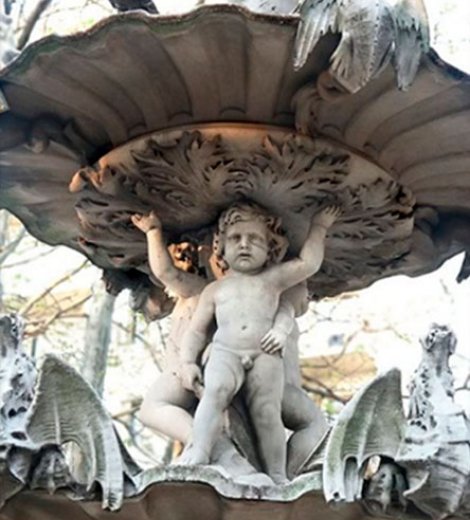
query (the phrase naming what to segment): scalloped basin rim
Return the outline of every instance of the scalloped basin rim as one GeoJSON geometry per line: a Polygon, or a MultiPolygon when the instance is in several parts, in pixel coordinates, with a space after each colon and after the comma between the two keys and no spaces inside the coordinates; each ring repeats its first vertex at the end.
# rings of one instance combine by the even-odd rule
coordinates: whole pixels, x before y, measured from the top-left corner
{"type": "Polygon", "coordinates": [[[151,26],[153,30],[160,30],[164,33],[167,27],[183,27],[187,24],[202,17],[206,20],[211,16],[225,14],[242,16],[247,20],[282,26],[297,26],[301,18],[296,14],[267,14],[254,12],[240,5],[228,4],[210,4],[200,6],[184,13],[159,15],[151,15],[141,11],[130,12],[112,15],[98,22],[86,30],[68,35],[49,35],[28,45],[19,55],[0,72],[0,81],[10,74],[22,73],[23,67],[27,67],[32,60],[37,58],[40,53],[54,51],[61,47],[73,46],[84,41],[99,38],[109,30],[122,23],[136,23],[151,26]]]}

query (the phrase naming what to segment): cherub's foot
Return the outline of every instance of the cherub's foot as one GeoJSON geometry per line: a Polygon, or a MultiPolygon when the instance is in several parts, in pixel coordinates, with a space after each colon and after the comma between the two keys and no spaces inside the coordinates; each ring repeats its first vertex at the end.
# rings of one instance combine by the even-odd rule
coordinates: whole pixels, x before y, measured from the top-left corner
{"type": "Polygon", "coordinates": [[[180,457],[176,460],[176,464],[185,465],[205,465],[209,464],[209,455],[203,450],[195,448],[193,445],[188,445],[183,452],[180,457]]]}

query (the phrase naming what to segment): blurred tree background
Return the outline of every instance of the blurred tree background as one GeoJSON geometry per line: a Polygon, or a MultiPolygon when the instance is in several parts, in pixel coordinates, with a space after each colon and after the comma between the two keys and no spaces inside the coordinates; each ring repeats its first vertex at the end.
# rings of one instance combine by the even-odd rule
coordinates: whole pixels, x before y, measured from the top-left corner
{"type": "MultiPolygon", "coordinates": [[[[46,352],[54,352],[78,369],[104,398],[134,454],[140,462],[154,463],[171,456],[171,445],[142,427],[135,416],[143,394],[159,372],[168,329],[167,320],[148,324],[130,309],[126,292],[117,298],[105,293],[100,271],[74,252],[62,247],[51,248],[31,237],[16,218],[5,211],[0,211],[0,312],[19,312],[27,322],[25,344],[38,363],[46,352]]],[[[470,409],[470,334],[467,311],[470,300],[470,283],[456,284],[455,277],[459,267],[459,259],[453,259],[438,272],[414,280],[402,277],[382,281],[359,293],[350,293],[311,305],[307,314],[300,321],[303,382],[306,390],[333,416],[359,387],[381,370],[396,365],[402,369],[406,382],[420,358],[419,338],[433,320],[451,324],[458,334],[460,345],[454,359],[459,399],[470,409]]],[[[17,47],[21,49],[34,40],[53,33],[68,34],[87,29],[99,20],[116,12],[110,2],[103,0],[0,0],[13,18],[17,47]]],[[[470,3],[459,0],[427,0],[434,46],[443,59],[462,69],[470,71],[470,3]]],[[[155,4],[162,14],[185,10],[207,2],[192,0],[156,0],[155,4]]]]}

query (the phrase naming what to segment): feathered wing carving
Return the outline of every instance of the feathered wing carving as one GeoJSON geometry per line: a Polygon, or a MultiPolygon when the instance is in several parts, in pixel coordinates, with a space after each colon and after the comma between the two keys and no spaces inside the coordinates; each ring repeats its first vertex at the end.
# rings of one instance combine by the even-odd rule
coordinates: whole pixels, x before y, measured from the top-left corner
{"type": "Polygon", "coordinates": [[[455,352],[456,338],[453,332],[446,326],[433,324],[429,333],[422,342],[423,356],[410,384],[409,414],[404,438],[396,457],[396,461],[407,470],[409,488],[403,495],[417,507],[435,519],[440,519],[451,515],[468,513],[470,488],[470,433],[468,427],[468,421],[462,409],[454,399],[454,381],[449,362],[450,356],[455,352]]]}
{"type": "Polygon", "coordinates": [[[300,21],[296,41],[294,65],[296,69],[301,68],[305,63],[308,57],[322,36],[330,32],[334,33],[340,31],[340,24],[338,18],[340,9],[343,5],[343,0],[305,0],[298,5],[296,11],[300,16],[300,21]]]}
{"type": "Polygon", "coordinates": [[[80,448],[86,467],[86,489],[91,491],[95,483],[101,486],[103,507],[115,510],[119,508],[123,499],[126,467],[123,458],[119,441],[114,429],[112,420],[94,391],[75,370],[54,356],[50,355],[46,358],[40,371],[36,393],[26,427],[28,436],[33,443],[40,446],[51,444],[59,446],[68,442],[73,442],[80,448]]]}
{"type": "Polygon", "coordinates": [[[31,489],[46,489],[51,493],[60,488],[72,489],[75,498],[91,498],[94,494],[94,483],[99,484],[103,507],[114,510],[120,507],[124,495],[135,495],[137,491],[135,477],[141,470],[130,457],[114,429],[113,422],[93,390],[77,372],[54,356],[47,356],[36,378],[36,367],[21,347],[22,321],[15,315],[0,316],[0,509],[6,501],[27,486],[31,489]],[[68,442],[74,442],[81,451],[79,475],[69,472],[69,464],[62,450],[62,445],[68,442]]]}
{"type": "Polygon", "coordinates": [[[419,66],[421,55],[428,52],[430,39],[429,30],[429,25],[426,11],[423,0],[401,0],[395,9],[395,66],[397,74],[397,82],[400,89],[406,90],[412,83],[416,75],[419,66]]]}
{"type": "Polygon", "coordinates": [[[400,382],[402,377],[397,369],[393,369],[383,375],[377,377],[353,398],[342,410],[327,442],[323,471],[324,494],[327,501],[340,501],[353,502],[362,498],[362,490],[367,460],[374,456],[381,456],[393,459],[398,450],[405,426],[405,419],[402,407],[400,382]]]}
{"type": "Polygon", "coordinates": [[[295,68],[301,68],[322,36],[328,33],[341,33],[341,39],[331,59],[330,72],[340,84],[350,92],[355,92],[364,86],[384,69],[394,56],[393,62],[396,69],[399,88],[404,89],[410,86],[416,74],[422,54],[429,50],[429,27],[425,8],[422,0],[380,0],[374,3],[367,0],[303,0],[298,9],[301,19],[298,30],[294,63],[295,68]]]}
{"type": "Polygon", "coordinates": [[[36,445],[27,437],[26,426],[35,391],[37,372],[33,361],[26,353],[21,345],[21,341],[24,325],[22,319],[16,314],[0,316],[0,510],[7,500],[19,492],[25,487],[46,489],[51,493],[60,487],[65,487],[71,484],[72,480],[60,447],[51,445],[36,445]]]}

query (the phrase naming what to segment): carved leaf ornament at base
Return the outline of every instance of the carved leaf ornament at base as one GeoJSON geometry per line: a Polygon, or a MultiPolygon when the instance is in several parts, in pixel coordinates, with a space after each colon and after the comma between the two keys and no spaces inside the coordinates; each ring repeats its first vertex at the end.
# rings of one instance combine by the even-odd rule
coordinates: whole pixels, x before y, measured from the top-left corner
{"type": "Polygon", "coordinates": [[[448,360],[455,347],[455,336],[447,326],[434,325],[423,341],[423,357],[410,385],[409,415],[406,419],[403,413],[399,372],[395,369],[377,377],[362,389],[341,411],[326,441],[313,456],[317,461],[316,469],[282,485],[262,485],[235,480],[221,467],[176,465],[141,470],[127,453],[112,424],[112,419],[92,389],[76,371],[54,356],[47,356],[39,370],[36,388],[31,388],[37,376],[33,364],[20,345],[20,321],[12,316],[0,317],[0,355],[22,361],[14,364],[17,376],[24,374],[23,385],[10,385],[15,370],[0,372],[0,386],[5,390],[1,396],[0,449],[0,507],[2,519],[42,518],[46,519],[67,518],[92,518],[109,518],[100,507],[122,511],[113,513],[118,520],[161,518],[188,518],[188,507],[194,508],[191,518],[222,520],[233,518],[234,507],[244,516],[247,502],[256,516],[269,509],[273,519],[286,518],[286,512],[292,508],[294,517],[300,519],[361,520],[365,514],[358,505],[363,505],[372,516],[386,516],[412,520],[430,517],[435,520],[451,517],[468,518],[470,489],[470,431],[468,418],[454,400],[453,378],[448,360]],[[83,457],[84,479],[77,480],[75,468],[63,455],[62,445],[71,441],[80,446],[83,457]],[[319,494],[323,491],[326,500],[346,504],[343,509],[328,509],[319,494]],[[214,511],[208,515],[196,505],[202,501],[214,511]],[[21,408],[16,416],[7,412],[18,408],[18,396],[22,396],[21,408]],[[63,488],[74,501],[65,500],[57,491],[63,488]],[[210,489],[211,498],[202,499],[205,490],[210,489]],[[46,497],[44,489],[56,495],[46,497]],[[313,500],[314,507],[304,507],[313,500]],[[10,391],[22,387],[20,392],[10,391]]]}
{"type": "Polygon", "coordinates": [[[290,254],[296,254],[306,235],[311,216],[326,204],[339,204],[344,211],[327,239],[327,252],[321,271],[310,285],[310,291],[319,297],[354,288],[349,280],[372,280],[396,266],[409,251],[413,220],[414,199],[410,192],[376,165],[342,147],[320,139],[316,140],[281,129],[232,124],[218,125],[156,133],[135,140],[106,154],[95,166],[81,169],[73,177],[70,188],[77,198],[76,209],[80,222],[82,247],[122,269],[136,269],[149,273],[145,237],[130,222],[130,215],[155,210],[161,219],[170,241],[176,242],[189,239],[210,242],[212,227],[222,210],[237,200],[253,200],[281,218],[290,244],[290,254]]]}

